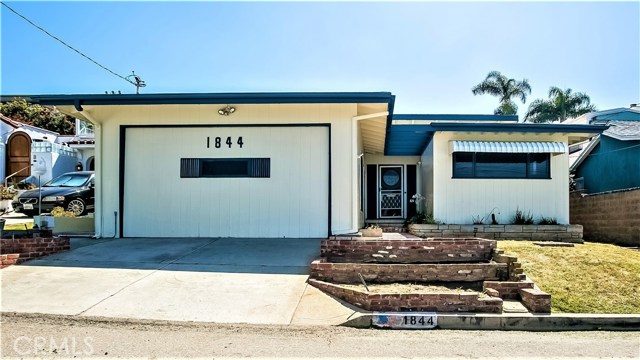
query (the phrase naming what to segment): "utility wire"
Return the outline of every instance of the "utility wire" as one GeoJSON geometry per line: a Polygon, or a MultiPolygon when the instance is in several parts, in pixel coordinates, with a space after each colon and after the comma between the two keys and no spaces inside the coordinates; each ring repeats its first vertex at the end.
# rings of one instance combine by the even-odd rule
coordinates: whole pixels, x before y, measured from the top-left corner
{"type": "Polygon", "coordinates": [[[7,8],[12,12],[23,19],[30,24],[67,47],[98,66],[116,76],[122,79],[135,86],[137,86],[136,82],[134,82],[104,66],[83,53],[65,42],[59,38],[53,35],[46,30],[41,27],[37,25],[27,18],[16,11],[4,2],[0,1],[1,4],[7,8]]]}

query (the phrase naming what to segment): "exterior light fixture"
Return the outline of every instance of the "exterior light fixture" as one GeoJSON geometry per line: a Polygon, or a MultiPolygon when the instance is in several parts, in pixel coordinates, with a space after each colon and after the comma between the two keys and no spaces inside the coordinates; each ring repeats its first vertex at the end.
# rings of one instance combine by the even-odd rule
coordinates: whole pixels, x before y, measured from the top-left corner
{"type": "Polygon", "coordinates": [[[228,105],[224,108],[222,108],[218,110],[218,114],[222,116],[227,116],[235,112],[236,108],[228,105]]]}

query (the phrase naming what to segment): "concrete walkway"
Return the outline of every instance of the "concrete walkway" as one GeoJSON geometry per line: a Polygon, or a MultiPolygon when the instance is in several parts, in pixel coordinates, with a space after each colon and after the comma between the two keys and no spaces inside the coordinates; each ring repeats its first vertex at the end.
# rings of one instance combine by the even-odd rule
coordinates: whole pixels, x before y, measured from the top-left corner
{"type": "Polygon", "coordinates": [[[266,324],[340,324],[356,312],[307,285],[308,264],[319,255],[319,239],[126,239],[106,240],[72,239],[72,250],[4,269],[0,273],[2,284],[1,310],[5,312],[36,313],[140,319],[266,324]],[[299,306],[299,314],[293,318],[299,306]]]}
{"type": "Polygon", "coordinates": [[[0,216],[0,218],[5,219],[5,221],[6,225],[21,224],[26,224],[31,223],[33,222],[33,218],[20,213],[19,213],[12,212],[7,214],[0,216]]]}

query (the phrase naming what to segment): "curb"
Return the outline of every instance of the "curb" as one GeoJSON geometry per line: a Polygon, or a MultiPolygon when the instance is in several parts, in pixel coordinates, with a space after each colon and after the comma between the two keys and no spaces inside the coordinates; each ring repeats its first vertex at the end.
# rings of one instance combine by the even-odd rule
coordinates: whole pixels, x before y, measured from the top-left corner
{"type": "MultiPolygon", "coordinates": [[[[439,313],[437,320],[437,329],[458,330],[495,330],[518,331],[578,331],[601,330],[634,331],[640,331],[640,314],[524,314],[520,315],[504,314],[463,314],[439,313]]],[[[372,323],[373,314],[365,313],[342,324],[340,326],[359,328],[371,328],[375,327],[372,323]]]]}

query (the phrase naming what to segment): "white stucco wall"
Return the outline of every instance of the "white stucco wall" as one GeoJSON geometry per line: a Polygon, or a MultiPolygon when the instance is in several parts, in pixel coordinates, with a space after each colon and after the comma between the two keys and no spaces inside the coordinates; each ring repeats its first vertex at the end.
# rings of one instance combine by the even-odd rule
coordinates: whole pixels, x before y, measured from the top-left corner
{"type": "MultiPolygon", "coordinates": [[[[119,209],[119,167],[120,125],[144,125],[181,124],[185,125],[206,124],[214,125],[219,124],[286,124],[327,123],[331,124],[331,168],[332,175],[331,188],[331,229],[334,234],[348,233],[358,228],[357,209],[353,209],[354,200],[353,188],[358,189],[356,176],[352,176],[354,151],[359,147],[351,142],[358,140],[352,134],[352,118],[357,115],[357,104],[271,104],[267,105],[236,105],[236,112],[229,116],[220,116],[217,112],[221,105],[147,105],[125,106],[84,106],[83,115],[96,124],[96,139],[99,144],[96,150],[96,169],[101,176],[96,181],[97,188],[96,231],[104,237],[117,236],[116,216],[119,209]]],[[[280,144],[286,148],[287,143],[280,144]]]]}
{"type": "Polygon", "coordinates": [[[434,218],[449,224],[471,224],[473,216],[484,217],[495,208],[498,222],[502,224],[509,224],[517,208],[525,212],[530,212],[536,220],[541,216],[557,218],[558,223],[566,225],[569,221],[569,191],[568,154],[551,154],[551,179],[452,179],[452,156],[449,152],[449,142],[453,140],[488,141],[551,141],[568,143],[567,135],[558,134],[500,133],[487,133],[437,132],[433,139],[433,196],[434,218]]]}

